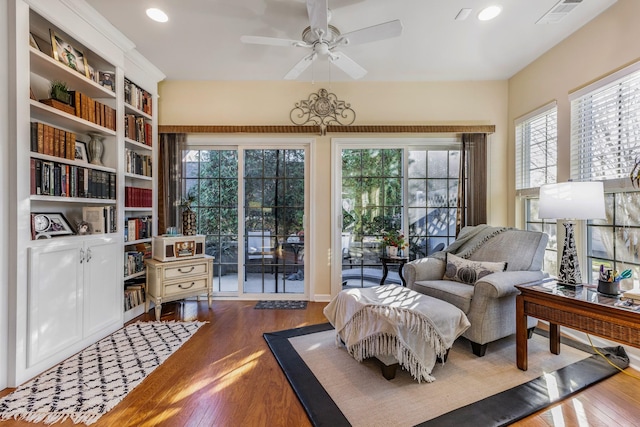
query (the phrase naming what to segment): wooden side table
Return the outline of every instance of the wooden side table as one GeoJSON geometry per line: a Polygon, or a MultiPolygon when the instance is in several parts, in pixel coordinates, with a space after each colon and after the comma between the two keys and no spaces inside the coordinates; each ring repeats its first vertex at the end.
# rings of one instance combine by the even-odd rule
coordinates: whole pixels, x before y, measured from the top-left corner
{"type": "Polygon", "coordinates": [[[583,332],[599,336],[603,338],[640,348],[640,313],[616,306],[619,299],[597,293],[595,285],[584,284],[581,288],[574,289],[561,286],[554,281],[545,281],[527,285],[515,285],[521,294],[516,297],[516,335],[517,367],[522,370],[527,370],[528,366],[527,341],[527,315],[550,322],[550,352],[554,354],[560,354],[560,325],[583,332]]]}
{"type": "Polygon", "coordinates": [[[406,282],[403,275],[402,271],[403,267],[408,261],[408,257],[388,256],[381,256],[380,259],[382,263],[383,269],[383,275],[379,284],[383,286],[386,279],[389,271],[389,264],[398,265],[398,273],[400,278],[402,282],[403,287],[406,287],[406,282]]]}
{"type": "Polygon", "coordinates": [[[153,259],[145,259],[146,269],[146,288],[145,311],[149,311],[150,301],[154,301],[156,321],[160,319],[162,303],[183,299],[189,297],[207,294],[209,308],[211,308],[212,298],[212,269],[214,257],[206,255],[204,257],[164,262],[153,259]]]}

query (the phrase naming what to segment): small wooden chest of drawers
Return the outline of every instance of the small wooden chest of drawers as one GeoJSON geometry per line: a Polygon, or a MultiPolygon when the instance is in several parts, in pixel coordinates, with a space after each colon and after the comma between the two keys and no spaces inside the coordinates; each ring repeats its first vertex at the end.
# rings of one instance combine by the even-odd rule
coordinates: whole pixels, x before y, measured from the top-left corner
{"type": "Polygon", "coordinates": [[[153,259],[145,259],[146,269],[146,311],[149,310],[150,301],[154,302],[156,320],[160,320],[162,303],[201,295],[207,293],[209,309],[211,308],[212,288],[212,275],[213,257],[206,256],[201,258],[192,258],[183,260],[163,262],[153,259]]]}

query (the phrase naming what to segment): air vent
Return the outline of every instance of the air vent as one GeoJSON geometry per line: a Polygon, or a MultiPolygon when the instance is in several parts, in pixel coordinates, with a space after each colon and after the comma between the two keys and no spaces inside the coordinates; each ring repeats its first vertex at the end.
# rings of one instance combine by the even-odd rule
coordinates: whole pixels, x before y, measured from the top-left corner
{"type": "Polygon", "coordinates": [[[580,4],[584,0],[561,0],[548,12],[537,21],[536,24],[551,24],[560,22],[563,19],[580,4]]]}

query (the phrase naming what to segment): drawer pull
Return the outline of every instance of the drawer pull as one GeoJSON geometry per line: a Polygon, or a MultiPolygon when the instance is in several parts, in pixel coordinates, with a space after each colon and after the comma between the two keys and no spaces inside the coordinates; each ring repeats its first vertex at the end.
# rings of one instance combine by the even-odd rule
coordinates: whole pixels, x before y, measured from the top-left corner
{"type": "Polygon", "coordinates": [[[178,285],[179,288],[184,289],[189,289],[195,285],[195,282],[190,282],[192,283],[188,286],[184,286],[181,284],[178,285]]]}
{"type": "Polygon", "coordinates": [[[181,273],[188,273],[192,272],[195,268],[195,266],[191,266],[190,268],[191,269],[187,271],[183,271],[182,268],[178,268],[178,271],[181,273]]]}

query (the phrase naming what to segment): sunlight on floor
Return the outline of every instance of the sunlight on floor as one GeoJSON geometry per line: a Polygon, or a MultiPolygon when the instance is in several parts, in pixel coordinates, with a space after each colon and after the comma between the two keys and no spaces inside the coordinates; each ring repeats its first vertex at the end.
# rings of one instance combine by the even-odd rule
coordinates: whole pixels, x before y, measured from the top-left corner
{"type": "MultiPolygon", "coordinates": [[[[214,383],[219,382],[212,386],[208,393],[213,394],[222,390],[234,382],[240,377],[253,369],[257,366],[259,358],[263,356],[266,352],[261,350],[254,353],[250,356],[238,362],[237,365],[215,376],[205,375],[207,374],[199,375],[202,379],[196,382],[190,383],[179,392],[173,395],[171,399],[171,403],[176,403],[210,386],[214,383]]],[[[213,365],[219,364],[222,361],[218,360],[213,365]]]]}
{"type": "MultiPolygon", "coordinates": [[[[545,374],[544,376],[547,386],[548,396],[550,401],[554,401],[558,400],[559,396],[559,392],[556,379],[553,375],[549,374],[545,374]]],[[[555,406],[551,411],[553,422],[553,427],[564,427],[565,425],[564,418],[561,406],[555,406]]]]}
{"type": "Polygon", "coordinates": [[[573,398],[575,399],[572,399],[573,406],[575,410],[578,423],[579,427],[586,427],[590,426],[586,412],[582,403],[577,398],[573,398]]]}

